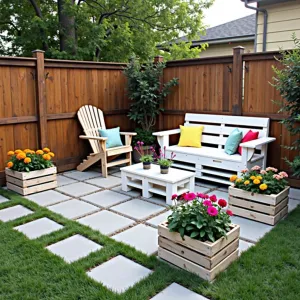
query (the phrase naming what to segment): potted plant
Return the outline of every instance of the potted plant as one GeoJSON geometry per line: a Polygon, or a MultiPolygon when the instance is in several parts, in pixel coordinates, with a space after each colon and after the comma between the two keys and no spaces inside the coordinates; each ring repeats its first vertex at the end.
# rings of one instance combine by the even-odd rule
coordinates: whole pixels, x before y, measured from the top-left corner
{"type": "Polygon", "coordinates": [[[263,170],[259,166],[255,166],[250,170],[246,169],[241,171],[241,178],[235,175],[231,176],[230,180],[234,185],[229,188],[229,202],[230,208],[234,213],[236,215],[251,219],[260,222],[274,225],[288,213],[288,201],[289,189],[287,179],[289,175],[285,172],[278,172],[277,168],[269,167],[263,170]]]}
{"type": "Polygon", "coordinates": [[[210,281],[214,279],[218,273],[228,267],[231,262],[238,258],[238,250],[240,226],[232,224],[230,217],[233,215],[230,210],[226,209],[227,201],[223,199],[218,200],[215,195],[209,196],[205,194],[197,193],[186,193],[181,196],[173,195],[172,198],[175,204],[172,208],[172,213],[168,218],[167,222],[160,224],[158,228],[159,238],[158,256],[182,268],[195,273],[201,277],[210,281]]]}
{"type": "Polygon", "coordinates": [[[30,149],[10,151],[8,153],[9,157],[5,171],[6,175],[7,188],[22,195],[26,195],[50,189],[57,188],[57,180],[56,176],[57,170],[53,164],[52,159],[55,155],[49,148],[43,148],[45,149],[35,151],[30,149]]]}
{"type": "Polygon", "coordinates": [[[154,160],[153,155],[153,150],[154,150],[151,146],[149,149],[150,153],[148,152],[148,148],[147,150],[143,147],[144,143],[145,142],[137,141],[137,143],[135,147],[134,146],[134,150],[136,150],[140,157],[139,160],[143,165],[143,169],[151,169],[151,164],[154,160]]]}
{"type": "MultiPolygon", "coordinates": [[[[134,140],[134,142],[141,140],[145,141],[143,147],[151,147],[155,142],[155,137],[152,135],[154,127],[156,123],[157,117],[163,110],[162,104],[164,100],[171,91],[172,87],[178,85],[178,79],[174,78],[167,82],[163,83],[162,84],[163,72],[165,65],[162,61],[155,64],[151,62],[143,64],[140,64],[139,59],[133,57],[124,71],[124,73],[127,79],[127,92],[128,96],[131,101],[130,109],[128,115],[130,119],[137,123],[140,127],[136,129],[137,135],[134,140]]],[[[139,161],[139,154],[134,150],[133,157],[135,162],[139,161]]]]}
{"type": "Polygon", "coordinates": [[[173,163],[173,160],[176,156],[177,155],[172,152],[171,154],[171,158],[170,159],[166,158],[166,147],[164,147],[163,152],[160,148],[160,156],[157,156],[155,151],[154,154],[154,155],[157,161],[157,164],[160,165],[160,170],[161,174],[167,174],[169,173],[169,169],[173,163]]]}

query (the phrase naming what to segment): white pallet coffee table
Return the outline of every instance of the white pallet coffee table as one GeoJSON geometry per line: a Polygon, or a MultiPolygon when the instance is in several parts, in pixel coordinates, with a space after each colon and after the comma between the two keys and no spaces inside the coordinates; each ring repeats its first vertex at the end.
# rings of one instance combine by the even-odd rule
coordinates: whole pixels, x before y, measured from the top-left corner
{"type": "Polygon", "coordinates": [[[122,186],[122,190],[126,192],[130,191],[133,188],[141,189],[143,197],[148,198],[152,197],[152,194],[158,194],[166,197],[166,203],[172,206],[172,201],[171,197],[174,193],[180,195],[180,194],[194,190],[195,181],[195,177],[194,172],[191,172],[173,168],[170,167],[169,174],[160,174],[160,166],[152,164],[151,169],[149,170],[144,170],[142,163],[133,165],[121,168],[122,186]]]}

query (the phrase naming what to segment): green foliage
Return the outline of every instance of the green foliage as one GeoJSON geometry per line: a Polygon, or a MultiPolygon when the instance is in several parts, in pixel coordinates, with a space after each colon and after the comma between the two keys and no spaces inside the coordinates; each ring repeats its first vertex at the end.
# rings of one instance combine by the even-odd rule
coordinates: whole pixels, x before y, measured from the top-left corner
{"type": "Polygon", "coordinates": [[[156,138],[157,137],[153,136],[153,131],[151,130],[145,130],[141,128],[136,128],[135,131],[138,134],[135,136],[133,136],[133,143],[136,144],[137,144],[138,141],[143,141],[145,146],[150,146],[154,144],[156,140],[156,138]]]}
{"type": "Polygon", "coordinates": [[[160,62],[156,64],[152,63],[153,62],[141,65],[138,59],[134,57],[125,69],[124,73],[127,78],[127,90],[128,96],[131,101],[130,110],[128,115],[130,119],[136,122],[144,131],[148,131],[150,132],[156,123],[156,118],[163,109],[160,105],[162,104],[167,95],[171,92],[171,88],[178,84],[178,79],[174,78],[162,85],[161,80],[165,66],[165,64],[160,62]]]}
{"type": "Polygon", "coordinates": [[[143,162],[150,162],[150,163],[154,161],[154,160],[153,156],[148,154],[149,155],[144,155],[140,157],[140,161],[143,162]]]}
{"type": "Polygon", "coordinates": [[[193,193],[183,194],[182,197],[173,196],[173,200],[177,203],[172,208],[172,213],[168,218],[168,227],[171,232],[179,232],[182,238],[185,236],[202,241],[209,241],[214,242],[223,236],[225,236],[230,230],[230,226],[231,222],[229,214],[224,211],[221,206],[216,203],[217,199],[215,195],[211,196],[212,201],[208,200],[209,196],[203,194],[199,194],[199,197],[193,193]],[[209,214],[210,209],[214,210],[214,216],[209,214]]]}
{"type": "Polygon", "coordinates": [[[171,166],[173,163],[173,161],[165,158],[161,158],[157,160],[158,165],[165,167],[171,167],[171,166]]]}
{"type": "MultiPolygon", "coordinates": [[[[299,136],[300,132],[299,122],[300,116],[300,40],[296,38],[296,34],[293,34],[293,38],[295,46],[295,49],[291,51],[282,51],[282,58],[278,60],[282,63],[282,68],[272,67],[275,73],[274,82],[273,86],[279,91],[281,95],[285,100],[282,104],[281,108],[279,112],[283,112],[288,113],[289,116],[285,119],[280,122],[284,124],[292,136],[297,136],[298,138],[293,142],[291,146],[285,146],[285,148],[292,150],[297,150],[299,154],[300,146],[300,140],[299,136]]],[[[286,160],[295,172],[295,176],[300,176],[300,163],[299,165],[300,156],[297,156],[294,162],[289,162],[286,158],[286,160]]]]}

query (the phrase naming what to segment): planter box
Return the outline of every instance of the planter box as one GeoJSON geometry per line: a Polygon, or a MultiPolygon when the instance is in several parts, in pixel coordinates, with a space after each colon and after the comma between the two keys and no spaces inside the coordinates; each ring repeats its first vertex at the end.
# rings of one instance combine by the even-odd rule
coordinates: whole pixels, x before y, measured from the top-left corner
{"type": "Polygon", "coordinates": [[[57,187],[57,179],[56,175],[57,171],[56,167],[51,167],[46,169],[28,172],[21,172],[10,170],[12,169],[5,168],[7,187],[8,189],[22,195],[27,195],[55,188],[57,187]]]}
{"type": "Polygon", "coordinates": [[[169,231],[167,227],[167,223],[163,223],[158,226],[159,239],[158,240],[159,244],[158,253],[159,257],[181,268],[196,274],[205,280],[212,281],[216,276],[219,273],[226,269],[232,262],[238,258],[238,252],[240,229],[239,225],[232,225],[232,229],[227,234],[227,238],[223,237],[213,243],[208,241],[204,242],[185,236],[185,240],[182,239],[179,233],[169,231]]]}
{"type": "Polygon", "coordinates": [[[249,192],[239,189],[233,187],[229,187],[229,209],[231,209],[235,215],[243,217],[263,223],[274,225],[287,215],[288,211],[288,203],[289,199],[288,197],[290,188],[286,187],[283,191],[276,195],[265,195],[254,193],[249,192]]]}

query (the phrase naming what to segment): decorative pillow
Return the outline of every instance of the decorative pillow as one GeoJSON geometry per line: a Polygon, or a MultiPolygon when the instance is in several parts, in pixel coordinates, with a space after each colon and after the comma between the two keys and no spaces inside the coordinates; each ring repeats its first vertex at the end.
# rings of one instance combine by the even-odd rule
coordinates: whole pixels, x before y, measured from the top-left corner
{"type": "MultiPolygon", "coordinates": [[[[249,130],[246,134],[241,141],[241,143],[247,142],[250,141],[257,139],[258,139],[259,132],[258,131],[256,132],[251,131],[253,130],[249,130]]],[[[239,154],[242,155],[242,147],[239,146],[238,149],[239,154]]]]}
{"type": "Polygon", "coordinates": [[[237,128],[233,130],[228,137],[225,144],[225,152],[230,155],[231,155],[235,154],[239,145],[241,141],[244,133],[237,128]]]}
{"type": "Polygon", "coordinates": [[[100,132],[101,137],[105,137],[109,138],[106,140],[106,148],[111,148],[121,146],[123,146],[120,135],[120,127],[115,127],[117,128],[107,129],[99,129],[99,134],[100,132]]]}
{"type": "Polygon", "coordinates": [[[180,139],[178,145],[178,146],[183,147],[192,147],[201,148],[201,142],[202,132],[204,128],[204,126],[194,126],[196,127],[188,126],[181,126],[180,124],[180,139]]]}

